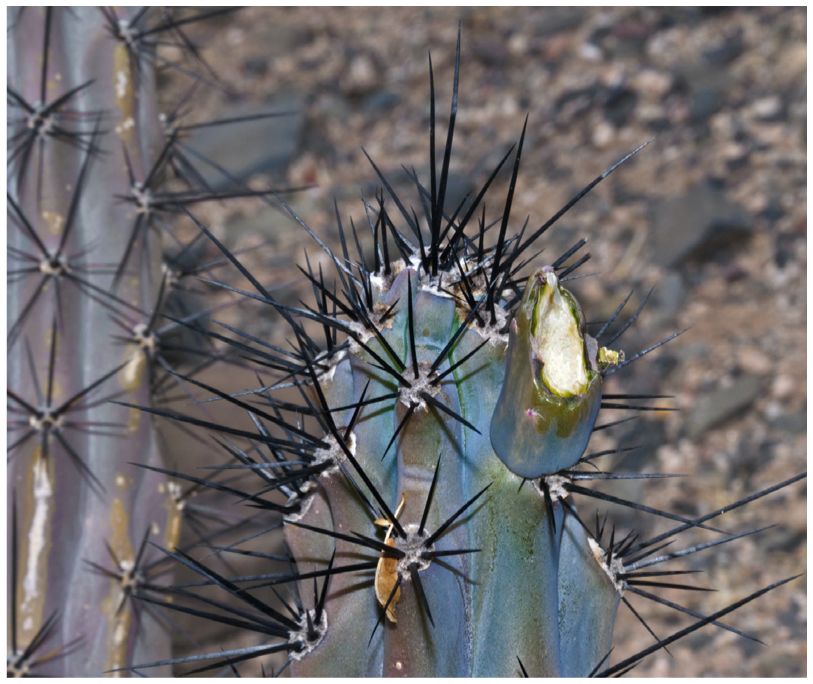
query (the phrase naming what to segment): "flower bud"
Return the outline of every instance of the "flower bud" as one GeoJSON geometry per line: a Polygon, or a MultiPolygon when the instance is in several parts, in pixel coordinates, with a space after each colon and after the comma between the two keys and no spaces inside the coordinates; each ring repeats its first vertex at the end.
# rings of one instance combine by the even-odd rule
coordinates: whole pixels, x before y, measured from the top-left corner
{"type": "Polygon", "coordinates": [[[601,402],[601,379],[596,360],[597,344],[585,334],[585,324],[579,305],[571,293],[561,286],[552,268],[544,266],[529,278],[523,299],[510,327],[504,383],[492,417],[490,435],[494,450],[507,467],[521,477],[536,478],[572,467],[582,456],[590,438],[601,402]]]}

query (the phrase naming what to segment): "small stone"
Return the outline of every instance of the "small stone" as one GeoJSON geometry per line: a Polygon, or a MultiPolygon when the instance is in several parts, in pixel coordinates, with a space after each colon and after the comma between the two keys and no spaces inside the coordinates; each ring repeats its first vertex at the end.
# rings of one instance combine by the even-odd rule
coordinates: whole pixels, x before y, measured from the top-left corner
{"type": "Polygon", "coordinates": [[[593,132],[592,141],[595,146],[599,148],[604,148],[611,144],[615,136],[615,131],[612,125],[605,121],[601,121],[596,126],[593,132]]]}
{"type": "Polygon", "coordinates": [[[742,32],[741,31],[732,37],[726,40],[721,44],[710,49],[704,51],[703,55],[707,63],[714,65],[723,65],[728,64],[733,61],[741,55],[744,49],[744,45],[742,32]]]}
{"type": "Polygon", "coordinates": [[[798,381],[791,376],[786,374],[779,374],[773,381],[771,389],[771,395],[778,399],[786,399],[792,396],[795,388],[797,387],[798,381]]]}
{"type": "Polygon", "coordinates": [[[701,122],[705,121],[713,114],[720,110],[724,103],[723,95],[717,90],[713,88],[703,88],[694,92],[691,98],[689,108],[692,119],[696,122],[701,122]]]}
{"type": "Polygon", "coordinates": [[[605,117],[614,127],[619,128],[625,125],[636,107],[638,100],[638,95],[636,91],[626,87],[617,87],[610,89],[607,93],[604,108],[604,113],[605,117]]]}
{"type": "Polygon", "coordinates": [[[370,56],[365,54],[359,54],[352,58],[348,67],[341,77],[341,91],[347,95],[355,96],[368,94],[377,88],[380,84],[381,76],[370,56]]]}
{"type": "Polygon", "coordinates": [[[582,88],[578,88],[565,90],[556,100],[553,105],[553,112],[557,119],[563,122],[571,122],[575,119],[588,113],[593,106],[599,94],[599,88],[595,85],[582,88]]]}
{"type": "Polygon", "coordinates": [[[379,90],[366,97],[363,104],[366,109],[373,110],[379,110],[383,111],[393,109],[400,103],[401,99],[397,94],[384,90],[379,90]]]}
{"type": "Polygon", "coordinates": [[[785,211],[782,206],[778,201],[772,200],[771,199],[760,213],[760,217],[772,223],[777,221],[785,216],[785,211]]]}
{"type": "Polygon", "coordinates": [[[668,93],[672,85],[672,78],[669,74],[651,69],[644,69],[640,73],[636,74],[633,80],[637,89],[646,95],[650,95],[655,99],[659,100],[668,93]]]}
{"type": "Polygon", "coordinates": [[[787,435],[794,435],[805,434],[807,431],[807,417],[805,413],[791,414],[785,413],[777,416],[770,422],[771,426],[778,431],[787,435]]]}
{"type": "Polygon", "coordinates": [[[507,48],[510,54],[516,56],[524,56],[527,52],[529,48],[529,43],[528,36],[521,32],[515,32],[508,38],[507,48]]]}
{"type": "Polygon", "coordinates": [[[584,42],[579,48],[579,55],[587,61],[598,62],[602,60],[603,56],[601,48],[593,42],[584,42]]]}
{"type": "Polygon", "coordinates": [[[695,438],[710,429],[736,416],[746,410],[759,395],[761,382],[759,377],[752,375],[743,375],[731,385],[702,396],[698,400],[687,422],[688,434],[690,438],[695,438]]]}
{"type": "Polygon", "coordinates": [[[571,36],[566,33],[553,36],[545,40],[540,52],[541,59],[545,62],[555,62],[563,58],[564,54],[570,49],[572,42],[571,36]]]}
{"type": "Polygon", "coordinates": [[[682,196],[663,200],[654,207],[653,258],[660,265],[674,267],[692,259],[704,259],[720,247],[733,243],[741,244],[744,238],[750,236],[754,226],[753,217],[736,204],[728,200],[723,190],[710,182],[706,181],[690,189],[682,196]]]}
{"type": "Polygon", "coordinates": [[[770,357],[766,354],[756,349],[747,347],[742,349],[736,354],[736,358],[739,365],[745,372],[753,374],[764,375],[770,373],[773,368],[773,363],[770,357]]]}
{"type": "Polygon", "coordinates": [[[777,120],[781,116],[782,102],[779,96],[774,95],[769,97],[759,99],[752,104],[751,109],[752,113],[760,120],[768,122],[777,120]]]}

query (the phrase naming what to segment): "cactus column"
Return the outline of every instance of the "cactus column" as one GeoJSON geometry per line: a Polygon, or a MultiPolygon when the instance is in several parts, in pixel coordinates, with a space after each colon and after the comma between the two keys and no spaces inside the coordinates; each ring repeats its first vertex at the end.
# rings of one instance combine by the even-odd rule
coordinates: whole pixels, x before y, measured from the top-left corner
{"type": "Polygon", "coordinates": [[[134,229],[135,209],[119,197],[132,194],[131,175],[144,178],[154,161],[161,141],[152,68],[112,35],[104,14],[97,8],[14,8],[9,10],[8,84],[10,105],[9,224],[10,273],[8,295],[11,446],[8,474],[9,502],[15,497],[17,513],[16,586],[16,614],[10,660],[22,653],[44,626],[56,625],[45,644],[16,667],[23,670],[52,649],[71,644],[66,653],[31,668],[34,673],[61,676],[94,676],[136,660],[167,657],[171,640],[144,610],[137,626],[128,594],[144,579],[131,571],[145,536],[171,548],[176,542],[175,511],[163,476],[131,467],[130,462],[160,464],[149,416],[99,401],[116,393],[138,403],[150,403],[145,356],[149,342],[121,344],[122,329],[114,319],[143,322],[155,305],[160,283],[161,251],[159,235],[139,229],[129,260],[116,284],[113,279],[134,229]],[[115,576],[100,577],[88,563],[110,570],[115,576]]]}

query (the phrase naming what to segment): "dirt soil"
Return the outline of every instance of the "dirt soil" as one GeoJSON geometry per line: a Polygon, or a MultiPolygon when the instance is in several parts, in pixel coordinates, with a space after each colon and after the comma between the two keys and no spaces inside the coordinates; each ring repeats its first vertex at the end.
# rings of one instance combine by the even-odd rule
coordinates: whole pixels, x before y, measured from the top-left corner
{"type": "MultiPolygon", "coordinates": [[[[250,176],[252,187],[310,186],[289,198],[293,209],[332,245],[336,238],[333,199],[344,219],[365,220],[359,196],[373,197],[376,179],[361,147],[404,189],[402,165],[428,177],[428,50],[434,65],[440,115],[448,115],[458,21],[463,23],[459,107],[452,171],[458,196],[482,183],[529,119],[511,229],[540,226],[581,188],[637,146],[656,137],[558,222],[541,242],[540,266],[586,236],[591,259],[580,272],[600,274],[570,283],[590,320],[605,320],[633,288],[632,308],[655,288],[640,317],[618,342],[629,356],[679,330],[687,332],[613,377],[606,391],[674,395],[664,402],[679,412],[642,414],[636,421],[598,433],[590,451],[640,444],[641,448],[614,460],[618,471],[686,473],[690,478],[598,485],[594,488],[695,517],[806,469],[806,9],[361,8],[251,8],[189,30],[229,91],[197,88],[188,121],[205,120],[260,105],[287,110],[285,139],[246,138],[237,125],[217,131],[242,160],[267,145],[264,173],[250,176]]],[[[710,626],[644,660],[634,676],[806,676],[806,580],[801,577],[731,616],[728,623],[766,642],[763,646],[710,626]]],[[[689,558],[684,567],[706,571],[694,584],[717,588],[715,593],[664,590],[665,597],[708,615],[775,580],[806,572],[806,488],[804,481],[719,520],[732,533],[775,522],[778,527],[689,558]]],[[[316,246],[282,211],[255,200],[203,207],[197,215],[234,249],[266,244],[243,257],[260,281],[279,285],[282,298],[307,289],[292,266],[307,250],[313,264],[327,265],[316,246]]],[[[613,663],[649,646],[654,640],[622,603],[618,615],[613,663]]],[[[660,638],[687,627],[693,619],[631,595],[630,602],[660,638]]],[[[670,523],[614,506],[598,506],[617,521],[620,534],[634,528],[651,537],[670,523]]],[[[247,307],[231,315],[277,344],[285,343],[272,318],[247,307]]],[[[162,100],[172,104],[189,88],[189,80],[169,74],[162,79],[162,100]]],[[[204,643],[226,649],[258,642],[212,630],[204,643]]],[[[228,371],[207,376],[239,391],[256,383],[228,371]]],[[[604,423],[629,414],[605,411],[604,423]]],[[[197,649],[178,641],[183,653],[197,649]]]]}

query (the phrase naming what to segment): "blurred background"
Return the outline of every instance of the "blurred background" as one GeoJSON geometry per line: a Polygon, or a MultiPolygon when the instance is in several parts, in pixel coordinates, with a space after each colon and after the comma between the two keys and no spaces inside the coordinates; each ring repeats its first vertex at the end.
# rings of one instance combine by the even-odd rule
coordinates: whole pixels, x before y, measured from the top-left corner
{"type": "MultiPolygon", "coordinates": [[[[595,486],[599,489],[694,518],[803,471],[806,463],[806,9],[576,8],[251,8],[191,28],[189,33],[219,76],[222,89],[197,87],[184,123],[276,110],[285,115],[255,123],[204,129],[188,143],[254,187],[310,187],[287,197],[292,208],[329,244],[336,240],[334,197],[343,219],[365,220],[360,198],[374,196],[375,176],[362,151],[363,146],[395,187],[412,197],[402,164],[428,183],[428,50],[434,63],[439,121],[448,117],[458,21],[462,23],[462,62],[450,205],[481,185],[529,120],[513,213],[513,232],[530,216],[530,228],[539,226],[587,183],[653,135],[654,141],[590,193],[541,240],[540,266],[585,236],[592,257],[580,272],[599,274],[570,283],[589,320],[605,320],[633,288],[629,314],[655,288],[639,319],[617,343],[629,356],[680,329],[689,331],[613,377],[606,391],[669,394],[679,413],[642,414],[637,420],[598,434],[589,451],[639,445],[611,463],[622,472],[688,473],[690,478],[595,486]]],[[[736,612],[729,623],[766,641],[765,647],[710,626],[645,660],[633,673],[638,676],[806,676],[806,602],[804,577],[736,612]]],[[[687,559],[686,568],[705,570],[696,584],[718,588],[717,593],[663,592],[665,597],[709,614],[774,581],[806,571],[806,485],[802,482],[720,519],[730,532],[776,522],[779,527],[687,559]]],[[[231,249],[250,250],[241,257],[261,282],[275,284],[280,300],[312,296],[292,263],[323,262],[317,246],[278,206],[247,200],[203,208],[197,214],[231,249]]],[[[616,663],[654,641],[623,605],[619,608],[613,657],[616,663]]],[[[284,330],[269,313],[247,306],[219,315],[282,346],[284,330]]],[[[632,604],[660,638],[691,624],[692,619],[634,596],[632,604]]],[[[667,522],[615,506],[602,506],[623,533],[635,528],[648,537],[668,528],[667,522]]],[[[159,82],[167,109],[187,93],[193,81],[169,70],[159,82]]],[[[235,392],[256,387],[256,379],[227,369],[210,373],[204,380],[235,392]]],[[[202,645],[229,648],[249,643],[212,627],[202,645]]],[[[169,437],[175,462],[196,462],[199,450],[169,437]]],[[[199,650],[179,637],[178,655],[199,650]]],[[[507,179],[503,177],[492,202],[503,201],[507,179]]],[[[606,411],[604,423],[627,415],[606,411]]]]}

